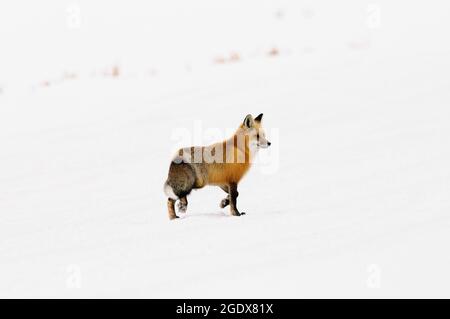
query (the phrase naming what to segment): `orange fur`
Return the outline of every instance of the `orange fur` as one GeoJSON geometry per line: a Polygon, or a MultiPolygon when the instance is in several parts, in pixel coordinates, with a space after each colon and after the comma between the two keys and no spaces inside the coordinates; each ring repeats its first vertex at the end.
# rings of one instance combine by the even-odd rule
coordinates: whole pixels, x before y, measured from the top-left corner
{"type": "Polygon", "coordinates": [[[207,180],[205,184],[214,185],[228,185],[231,183],[237,183],[241,180],[251,167],[251,156],[252,156],[249,145],[249,137],[244,133],[242,125],[235,134],[229,139],[220,143],[217,143],[206,147],[207,151],[213,149],[223,149],[223,159],[222,163],[213,162],[213,163],[206,164],[207,180]]]}

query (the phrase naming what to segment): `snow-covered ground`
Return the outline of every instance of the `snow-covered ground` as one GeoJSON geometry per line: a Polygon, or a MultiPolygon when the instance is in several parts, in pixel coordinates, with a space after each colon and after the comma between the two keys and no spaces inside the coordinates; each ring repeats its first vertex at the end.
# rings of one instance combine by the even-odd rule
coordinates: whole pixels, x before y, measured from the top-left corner
{"type": "Polygon", "coordinates": [[[77,1],[60,3],[21,1],[0,4],[0,297],[142,297],[175,298],[216,297],[220,298],[381,297],[450,297],[450,42],[448,38],[450,7],[445,1],[257,1],[173,1],[137,2],[77,1]],[[224,194],[219,188],[208,188],[192,193],[186,217],[169,222],[162,188],[173,152],[180,143],[206,144],[226,136],[249,113],[262,113],[272,148],[260,152],[260,160],[240,185],[239,207],[248,214],[238,218],[217,207],[224,194]]]}

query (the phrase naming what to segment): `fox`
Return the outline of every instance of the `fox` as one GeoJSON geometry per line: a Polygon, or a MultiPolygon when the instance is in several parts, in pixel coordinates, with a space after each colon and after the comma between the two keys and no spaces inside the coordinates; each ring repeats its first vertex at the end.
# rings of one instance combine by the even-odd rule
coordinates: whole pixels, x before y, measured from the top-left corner
{"type": "Polygon", "coordinates": [[[220,188],[228,194],[220,203],[220,208],[230,207],[231,216],[241,216],[245,214],[237,209],[238,184],[250,169],[254,158],[259,150],[268,148],[271,144],[267,139],[262,124],[263,113],[254,118],[250,113],[245,118],[232,137],[224,141],[207,146],[195,146],[182,148],[177,151],[170,164],[167,180],[164,184],[164,192],[167,197],[168,218],[172,220],[179,218],[175,210],[175,205],[177,201],[178,212],[182,214],[186,213],[188,205],[187,196],[194,190],[200,189],[206,186],[215,186],[220,188]]]}

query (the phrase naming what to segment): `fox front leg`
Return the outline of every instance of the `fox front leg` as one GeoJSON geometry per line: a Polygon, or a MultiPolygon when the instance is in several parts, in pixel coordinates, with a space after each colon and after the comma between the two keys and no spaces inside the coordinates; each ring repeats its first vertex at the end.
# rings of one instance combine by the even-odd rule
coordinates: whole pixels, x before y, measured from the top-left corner
{"type": "Polygon", "coordinates": [[[237,198],[239,194],[237,190],[237,184],[233,183],[229,185],[229,189],[230,205],[231,214],[234,216],[240,216],[246,213],[243,213],[245,212],[240,213],[237,208],[237,198]]]}
{"type": "Polygon", "coordinates": [[[230,204],[230,200],[228,195],[226,198],[222,199],[222,201],[220,203],[220,208],[224,208],[228,206],[230,204]]]}

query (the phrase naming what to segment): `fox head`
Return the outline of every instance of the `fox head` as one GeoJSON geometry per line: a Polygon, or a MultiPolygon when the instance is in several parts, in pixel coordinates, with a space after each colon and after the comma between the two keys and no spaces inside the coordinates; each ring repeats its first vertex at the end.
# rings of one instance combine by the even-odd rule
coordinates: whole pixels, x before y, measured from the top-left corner
{"type": "Polygon", "coordinates": [[[267,148],[272,144],[266,138],[265,132],[262,126],[262,120],[263,114],[261,113],[255,118],[250,114],[246,116],[241,126],[243,131],[244,129],[245,135],[249,137],[249,142],[250,146],[257,149],[262,148],[267,148]]]}

